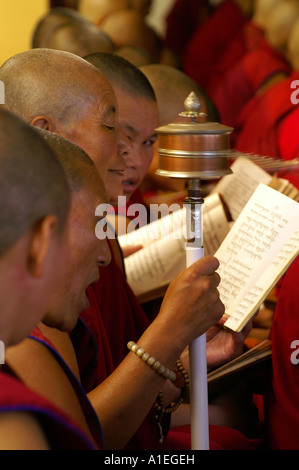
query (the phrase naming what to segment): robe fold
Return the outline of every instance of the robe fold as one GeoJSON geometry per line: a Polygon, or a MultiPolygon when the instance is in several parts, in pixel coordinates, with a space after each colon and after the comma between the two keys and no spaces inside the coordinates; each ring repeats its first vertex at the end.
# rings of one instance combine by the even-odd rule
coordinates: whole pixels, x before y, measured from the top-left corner
{"type": "MultiPolygon", "coordinates": [[[[291,73],[291,66],[281,54],[275,50],[264,40],[262,40],[260,46],[243,55],[241,59],[223,75],[218,85],[211,92],[211,96],[220,114],[222,123],[229,126],[235,127],[242,111],[245,106],[255,95],[265,82],[276,74],[281,73],[288,75],[291,73]]],[[[234,146],[233,135],[231,141],[231,146],[234,146]]]]}
{"type": "Polygon", "coordinates": [[[42,428],[52,450],[95,450],[94,444],[90,442],[89,438],[74,424],[70,418],[48,401],[28,388],[9,371],[5,371],[0,371],[0,413],[8,413],[21,412],[30,413],[39,423],[42,428]]]}
{"type": "Polygon", "coordinates": [[[76,394],[89,427],[92,436],[95,442],[99,449],[102,447],[102,432],[100,423],[98,418],[91,404],[83,387],[57,350],[53,345],[43,334],[40,329],[36,327],[28,337],[39,342],[45,346],[51,353],[62,369],[69,380],[76,394]]]}
{"type": "Polygon", "coordinates": [[[207,0],[176,0],[166,18],[166,28],[164,40],[164,45],[178,55],[178,57],[182,58],[186,46],[193,33],[208,17],[212,10],[212,8],[207,0]]]}
{"type": "Polygon", "coordinates": [[[299,450],[299,438],[298,434],[299,422],[299,298],[298,294],[299,264],[299,255],[293,262],[287,271],[279,284],[278,299],[275,311],[271,333],[272,347],[272,374],[266,387],[265,396],[265,418],[268,442],[271,449],[276,450],[299,450]]]}
{"type": "Polygon", "coordinates": [[[240,115],[236,129],[236,143],[235,148],[244,152],[265,155],[275,158],[280,158],[279,148],[278,144],[281,127],[284,119],[294,110],[297,105],[292,103],[291,98],[292,91],[291,86],[292,81],[298,79],[299,72],[293,72],[290,76],[284,79],[264,92],[253,97],[247,104],[240,115]]]}
{"type": "Polygon", "coordinates": [[[183,71],[194,80],[208,93],[213,86],[212,81],[221,78],[214,75],[218,69],[225,65],[220,62],[226,58],[226,66],[231,66],[240,56],[244,51],[244,46],[242,41],[235,42],[231,54],[226,53],[227,49],[232,41],[237,38],[247,22],[247,20],[236,4],[230,0],[225,0],[213,13],[204,23],[199,26],[191,38],[184,51],[183,66],[183,71]]]}

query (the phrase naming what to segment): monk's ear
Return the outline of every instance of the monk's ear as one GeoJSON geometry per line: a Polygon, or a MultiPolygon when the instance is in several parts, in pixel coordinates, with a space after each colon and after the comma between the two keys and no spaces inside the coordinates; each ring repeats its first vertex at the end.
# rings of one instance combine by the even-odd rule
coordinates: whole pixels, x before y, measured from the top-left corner
{"type": "Polygon", "coordinates": [[[55,128],[56,128],[54,120],[50,117],[42,115],[41,116],[37,116],[33,118],[30,124],[33,126],[46,130],[50,132],[55,132],[55,128]]]}
{"type": "Polygon", "coordinates": [[[27,267],[29,272],[31,276],[37,278],[41,278],[45,271],[48,258],[51,254],[52,244],[56,236],[57,222],[57,217],[50,215],[43,219],[32,228],[32,232],[28,249],[27,262],[27,267]]]}

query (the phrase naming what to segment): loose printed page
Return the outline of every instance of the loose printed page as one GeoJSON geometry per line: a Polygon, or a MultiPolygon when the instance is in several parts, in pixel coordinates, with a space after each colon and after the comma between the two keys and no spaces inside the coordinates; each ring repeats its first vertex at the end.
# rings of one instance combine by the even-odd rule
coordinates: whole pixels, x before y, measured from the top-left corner
{"type": "MultiPolygon", "coordinates": [[[[141,244],[144,248],[162,238],[167,237],[174,232],[177,232],[181,227],[181,237],[176,238],[183,238],[185,233],[186,213],[185,208],[182,208],[158,219],[136,230],[120,236],[118,238],[121,248],[131,245],[137,245],[141,244]]],[[[204,214],[216,207],[219,207],[223,211],[221,200],[218,193],[205,197],[203,205],[203,212],[204,214]]]]}
{"type": "Polygon", "coordinates": [[[185,252],[185,243],[183,239],[174,239],[165,237],[137,252],[132,255],[125,258],[125,269],[128,282],[136,296],[141,295],[158,287],[168,284],[186,267],[185,252]]]}
{"type": "Polygon", "coordinates": [[[217,183],[213,189],[212,193],[216,192],[222,195],[230,210],[233,220],[236,220],[242,210],[257,187],[259,183],[269,184],[273,177],[249,159],[240,156],[231,166],[233,173],[225,176],[217,183]]]}
{"type": "Polygon", "coordinates": [[[219,286],[220,297],[224,304],[229,317],[224,326],[235,331],[240,331],[255,312],[287,268],[299,253],[299,204],[275,190],[263,184],[259,185],[221,245],[215,254],[221,264],[218,271],[221,277],[221,282],[219,286]]]}
{"type": "MultiPolygon", "coordinates": [[[[159,240],[147,238],[144,248],[125,258],[125,270],[128,282],[134,293],[138,296],[162,286],[169,284],[186,266],[185,238],[184,227],[178,224],[178,227],[173,230],[174,225],[171,226],[171,230],[163,230],[164,237],[159,240]]],[[[205,255],[213,255],[229,231],[230,227],[221,201],[218,198],[219,204],[214,204],[215,198],[208,200],[212,204],[206,206],[203,215],[203,239],[205,255]]],[[[134,233],[127,234],[131,244],[137,243],[137,239],[131,237],[134,233]]],[[[169,218],[165,215],[163,223],[169,218]]],[[[145,232],[145,236],[149,236],[149,232],[145,232]]],[[[136,233],[144,229],[142,228],[136,231],[136,233]]],[[[139,244],[143,240],[139,238],[139,244]]]]}

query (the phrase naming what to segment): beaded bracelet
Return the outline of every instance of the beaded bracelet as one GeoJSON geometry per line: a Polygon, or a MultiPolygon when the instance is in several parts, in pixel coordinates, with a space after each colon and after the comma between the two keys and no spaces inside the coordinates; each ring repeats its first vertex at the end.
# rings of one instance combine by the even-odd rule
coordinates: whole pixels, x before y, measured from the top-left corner
{"type": "Polygon", "coordinates": [[[179,397],[175,400],[171,402],[168,406],[164,407],[163,400],[163,393],[164,392],[160,391],[155,403],[156,413],[156,418],[160,433],[160,442],[163,442],[164,437],[166,436],[169,428],[170,422],[169,418],[172,413],[177,410],[184,401],[188,393],[189,389],[189,376],[180,360],[176,360],[176,365],[173,370],[176,374],[176,379],[172,382],[181,389],[181,393],[179,397]]]}
{"type": "MultiPolygon", "coordinates": [[[[168,414],[174,412],[183,402],[187,394],[189,386],[189,375],[185,370],[180,360],[177,360],[174,370],[178,370],[184,382],[184,385],[179,387],[181,391],[180,397],[170,403],[168,406],[164,407],[163,402],[163,393],[161,390],[158,396],[156,402],[156,409],[158,414],[168,414]]],[[[176,380],[174,381],[175,385],[178,380],[176,373],[176,380]]]]}
{"type": "Polygon", "coordinates": [[[160,375],[164,378],[172,381],[176,379],[176,374],[172,371],[163,365],[161,363],[148,353],[142,348],[138,346],[135,342],[131,341],[127,343],[128,350],[129,349],[130,350],[143,360],[143,361],[151,367],[160,375]]]}
{"type": "Polygon", "coordinates": [[[175,368],[174,366],[173,370],[176,374],[176,378],[173,382],[177,387],[182,389],[190,387],[189,386],[189,376],[182,363],[181,360],[177,360],[176,363],[175,368]]]}

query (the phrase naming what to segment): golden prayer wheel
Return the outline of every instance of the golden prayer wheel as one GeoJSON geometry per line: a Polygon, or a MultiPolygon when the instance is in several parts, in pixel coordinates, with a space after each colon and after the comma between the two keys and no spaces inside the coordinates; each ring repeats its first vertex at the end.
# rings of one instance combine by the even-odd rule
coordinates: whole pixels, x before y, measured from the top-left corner
{"type": "MultiPolygon", "coordinates": [[[[158,128],[159,144],[158,148],[159,158],[159,169],[155,172],[159,175],[174,178],[184,178],[188,180],[187,196],[184,201],[184,206],[186,210],[186,266],[188,267],[196,261],[204,256],[203,237],[203,215],[202,208],[204,200],[201,196],[200,180],[209,180],[216,179],[231,173],[229,166],[229,159],[231,152],[229,146],[230,134],[234,129],[215,122],[199,122],[195,119],[206,115],[200,112],[201,105],[195,93],[191,92],[184,103],[186,111],[179,115],[191,118],[191,122],[172,123],[158,128]]],[[[189,350],[190,358],[190,389],[191,445],[192,449],[205,450],[209,448],[208,390],[207,385],[206,335],[204,334],[191,342],[189,350]]]]}
{"type": "Polygon", "coordinates": [[[191,122],[186,122],[172,123],[158,128],[159,144],[158,150],[159,156],[159,167],[155,174],[163,176],[175,178],[215,179],[220,178],[225,175],[231,173],[229,166],[229,158],[233,152],[230,149],[230,134],[234,129],[216,122],[199,122],[195,119],[206,115],[200,111],[201,105],[195,93],[191,92],[184,103],[186,110],[178,115],[191,118],[191,122]]]}

